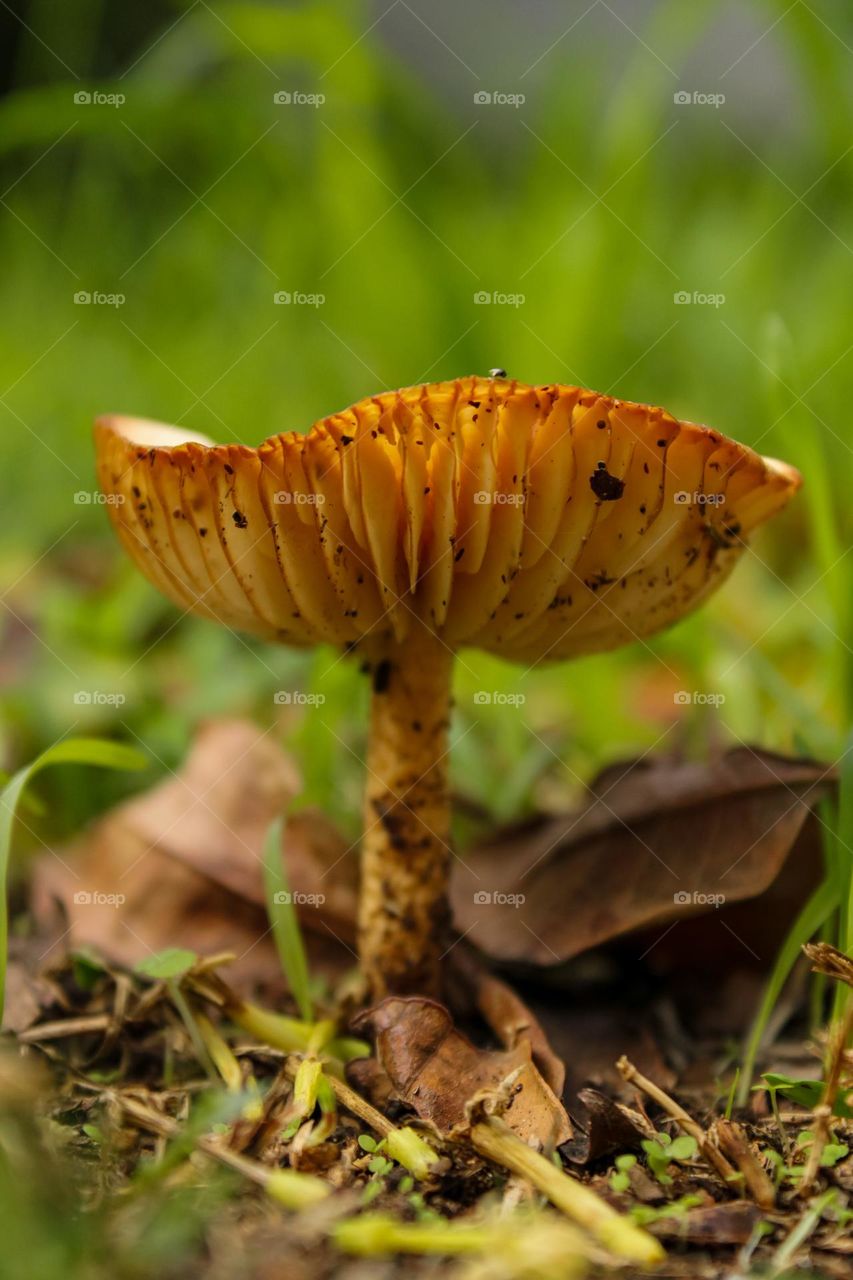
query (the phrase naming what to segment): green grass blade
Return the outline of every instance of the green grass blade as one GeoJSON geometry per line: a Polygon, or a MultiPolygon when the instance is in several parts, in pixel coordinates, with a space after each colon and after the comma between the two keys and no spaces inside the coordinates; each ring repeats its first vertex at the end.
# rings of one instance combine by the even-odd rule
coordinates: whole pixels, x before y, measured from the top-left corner
{"type": "Polygon", "coordinates": [[[0,1023],[2,1019],[5,991],[8,942],[8,918],[7,881],[11,843],[17,807],[26,788],[35,775],[47,766],[71,763],[118,769],[131,770],[144,768],[147,763],[146,756],[133,748],[106,740],[80,737],[66,739],[54,745],[16,773],[0,792],[0,1023]]]}
{"type": "Polygon", "coordinates": [[[737,1102],[742,1106],[746,1104],[752,1083],[756,1058],[767,1024],[786,981],[801,952],[801,948],[818,930],[838,904],[837,886],[831,877],[821,883],[808,900],[795,920],[779,953],[769,978],[745,1048],[737,1102]]]}
{"type": "MultiPolygon", "coordinates": [[[[839,786],[834,835],[836,876],[839,885],[841,909],[840,913],[838,946],[848,954],[853,954],[853,734],[845,742],[845,751],[839,766],[839,786]]],[[[840,1018],[850,997],[848,988],[842,983],[836,983],[834,1000],[835,1016],[840,1018]]]]}
{"type": "Polygon", "coordinates": [[[309,1022],[314,1019],[309,983],[309,973],[302,935],[282,855],[283,820],[278,818],[270,827],[264,844],[263,865],[267,909],[282,967],[302,1018],[309,1022]]]}

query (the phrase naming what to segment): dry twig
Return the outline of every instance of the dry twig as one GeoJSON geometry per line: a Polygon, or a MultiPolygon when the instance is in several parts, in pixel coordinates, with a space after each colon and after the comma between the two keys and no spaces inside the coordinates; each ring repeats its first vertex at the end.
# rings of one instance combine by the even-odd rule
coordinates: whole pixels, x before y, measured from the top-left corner
{"type": "Polygon", "coordinates": [[[707,1162],[714,1167],[727,1184],[739,1178],[738,1173],[710,1138],[707,1132],[673,1099],[655,1084],[640,1073],[634,1065],[623,1055],[615,1065],[626,1082],[631,1083],[655,1101],[669,1116],[675,1120],[683,1131],[695,1139],[701,1153],[707,1162]]]}
{"type": "Polygon", "coordinates": [[[771,1210],[775,1207],[776,1194],[772,1181],[760,1163],[742,1126],[733,1121],[721,1118],[713,1126],[713,1136],[722,1152],[736,1165],[743,1177],[746,1188],[754,1201],[764,1210],[771,1210]]]}

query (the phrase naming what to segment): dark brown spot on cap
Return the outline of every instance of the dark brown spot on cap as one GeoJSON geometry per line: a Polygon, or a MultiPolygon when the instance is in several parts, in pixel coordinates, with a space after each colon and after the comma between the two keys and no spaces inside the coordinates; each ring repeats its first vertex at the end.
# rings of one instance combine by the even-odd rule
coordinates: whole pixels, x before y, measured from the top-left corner
{"type": "Polygon", "coordinates": [[[590,476],[589,483],[596,496],[602,501],[611,501],[620,499],[625,488],[623,480],[608,473],[604,464],[599,462],[599,469],[590,476]]]}
{"type": "Polygon", "coordinates": [[[391,662],[387,659],[383,659],[377,665],[374,670],[373,677],[373,687],[374,693],[379,694],[386,692],[389,686],[391,673],[391,662]]]}

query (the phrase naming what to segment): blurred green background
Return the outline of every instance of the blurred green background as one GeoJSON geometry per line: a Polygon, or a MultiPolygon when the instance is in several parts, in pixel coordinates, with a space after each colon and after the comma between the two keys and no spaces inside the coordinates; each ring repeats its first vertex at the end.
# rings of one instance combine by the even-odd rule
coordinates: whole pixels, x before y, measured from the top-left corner
{"type": "MultiPolygon", "coordinates": [[[[196,724],[206,715],[248,712],[298,750],[309,794],[356,831],[366,700],[359,672],[333,654],[277,651],[176,613],[122,556],[94,494],[91,419],[104,410],[154,417],[253,445],[384,388],[503,367],[520,380],[573,382],[665,407],[800,465],[808,484],[797,504],[758,539],[730,582],[702,612],[651,644],[528,674],[472,652],[457,671],[455,789],[505,818],[536,804],[566,804],[602,762],[652,749],[697,751],[740,740],[834,755],[847,714],[851,445],[847,408],[853,399],[851,332],[853,13],[845,0],[809,5],[798,0],[592,0],[511,2],[163,3],[126,7],[101,0],[24,0],[2,8],[0,423],[3,761],[9,769],[71,730],[141,740],[153,755],[151,775],[179,764],[196,724]],[[307,714],[273,703],[278,687],[324,693],[326,704],[307,714]],[[523,691],[523,708],[475,706],[474,690],[523,691]],[[722,707],[675,706],[677,690],[723,693],[722,707]]],[[[113,798],[125,783],[56,771],[43,829],[64,832],[113,798]]]]}

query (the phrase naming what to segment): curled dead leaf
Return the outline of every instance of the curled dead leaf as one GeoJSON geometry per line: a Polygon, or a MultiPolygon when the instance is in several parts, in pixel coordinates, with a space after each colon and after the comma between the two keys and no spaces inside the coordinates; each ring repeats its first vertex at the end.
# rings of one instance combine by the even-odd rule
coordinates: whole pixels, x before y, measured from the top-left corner
{"type": "Polygon", "coordinates": [[[569,1140],[573,1131],[564,1109],[533,1063],[529,1039],[520,1039],[511,1050],[485,1050],[477,1048],[454,1026],[448,1010],[435,1001],[414,997],[390,997],[358,1016],[353,1024],[357,1034],[368,1034],[374,1039],[376,1058],[398,1096],[411,1107],[422,1120],[431,1122],[443,1135],[466,1122],[466,1105],[474,1095],[499,1088],[510,1075],[515,1075],[511,1105],[502,1118],[524,1140],[547,1148],[569,1140]]]}
{"type": "MultiPolygon", "coordinates": [[[[587,1164],[616,1152],[624,1153],[637,1148],[642,1140],[652,1135],[651,1127],[642,1115],[628,1107],[618,1103],[595,1089],[587,1088],[579,1091],[577,1097],[580,1105],[583,1128],[573,1139],[561,1148],[561,1153],[573,1164],[587,1164]]],[[[577,1118],[573,1105],[573,1116],[577,1118]]]]}

